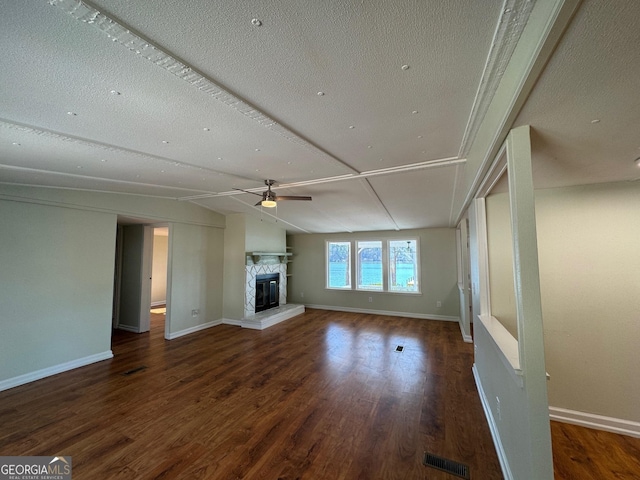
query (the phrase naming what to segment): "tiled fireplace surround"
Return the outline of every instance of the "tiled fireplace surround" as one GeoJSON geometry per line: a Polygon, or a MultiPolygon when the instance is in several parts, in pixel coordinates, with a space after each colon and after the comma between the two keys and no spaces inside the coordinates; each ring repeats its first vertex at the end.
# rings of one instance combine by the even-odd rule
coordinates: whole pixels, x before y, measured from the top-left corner
{"type": "Polygon", "coordinates": [[[283,257],[276,254],[270,255],[261,254],[258,258],[251,255],[246,255],[245,276],[244,317],[241,323],[244,328],[263,329],[302,313],[306,310],[303,305],[287,304],[287,264],[281,261],[283,257]],[[259,275],[279,273],[279,306],[255,314],[256,278],[259,275]]]}
{"type": "Polygon", "coordinates": [[[287,275],[286,263],[279,263],[279,257],[275,257],[276,262],[273,261],[271,256],[261,258],[259,263],[255,264],[249,255],[248,258],[246,268],[245,295],[244,317],[249,317],[255,314],[256,278],[259,275],[279,273],[279,305],[286,305],[287,280],[286,273],[287,275]]]}

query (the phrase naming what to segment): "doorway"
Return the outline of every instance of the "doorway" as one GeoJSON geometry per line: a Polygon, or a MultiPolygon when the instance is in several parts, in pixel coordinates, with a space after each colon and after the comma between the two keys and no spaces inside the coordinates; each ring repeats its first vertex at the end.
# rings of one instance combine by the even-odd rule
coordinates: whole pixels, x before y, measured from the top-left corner
{"type": "Polygon", "coordinates": [[[150,330],[165,330],[166,315],[167,309],[167,276],[168,262],[169,228],[166,226],[153,227],[152,267],[151,280],[150,325],[150,330]]]}
{"type": "Polygon", "coordinates": [[[170,316],[166,314],[169,304],[167,292],[168,278],[169,227],[165,225],[151,225],[119,218],[116,239],[116,262],[114,273],[113,329],[137,333],[149,332],[153,328],[166,338],[169,331],[170,316]]]}

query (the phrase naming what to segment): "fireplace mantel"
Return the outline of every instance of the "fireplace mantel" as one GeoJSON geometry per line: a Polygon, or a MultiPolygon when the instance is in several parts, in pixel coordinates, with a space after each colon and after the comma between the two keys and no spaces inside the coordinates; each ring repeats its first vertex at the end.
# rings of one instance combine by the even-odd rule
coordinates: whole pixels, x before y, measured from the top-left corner
{"type": "Polygon", "coordinates": [[[293,254],[290,252],[250,252],[249,255],[251,256],[254,263],[257,264],[261,263],[263,257],[278,257],[280,263],[286,263],[286,258],[293,254]]]}

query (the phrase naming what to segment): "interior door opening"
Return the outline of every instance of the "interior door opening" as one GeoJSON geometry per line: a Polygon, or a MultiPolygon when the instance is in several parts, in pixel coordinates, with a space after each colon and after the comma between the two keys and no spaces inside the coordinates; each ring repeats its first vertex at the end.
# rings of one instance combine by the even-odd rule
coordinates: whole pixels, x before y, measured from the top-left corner
{"type": "Polygon", "coordinates": [[[153,330],[160,329],[165,330],[165,326],[167,306],[167,277],[168,255],[168,227],[163,226],[153,228],[153,244],[152,263],[151,286],[151,295],[150,312],[151,316],[150,327],[153,330]]]}

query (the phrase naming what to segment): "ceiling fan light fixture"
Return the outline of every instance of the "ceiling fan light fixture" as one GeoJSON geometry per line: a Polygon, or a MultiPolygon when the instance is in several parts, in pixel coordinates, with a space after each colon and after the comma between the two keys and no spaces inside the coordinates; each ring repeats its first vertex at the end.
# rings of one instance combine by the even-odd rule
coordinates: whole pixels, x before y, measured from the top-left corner
{"type": "Polygon", "coordinates": [[[276,201],[272,200],[262,200],[261,204],[263,207],[270,208],[276,207],[277,204],[276,201]]]}

